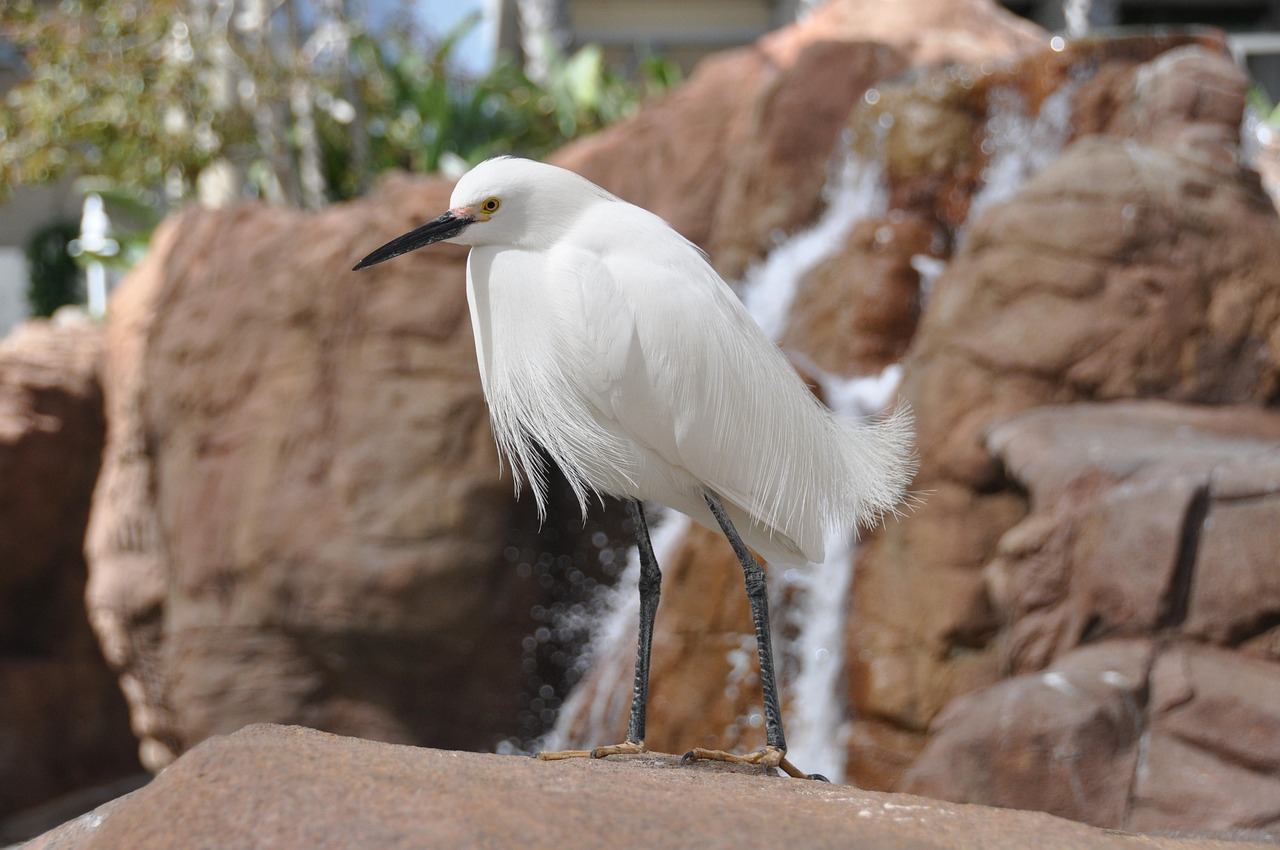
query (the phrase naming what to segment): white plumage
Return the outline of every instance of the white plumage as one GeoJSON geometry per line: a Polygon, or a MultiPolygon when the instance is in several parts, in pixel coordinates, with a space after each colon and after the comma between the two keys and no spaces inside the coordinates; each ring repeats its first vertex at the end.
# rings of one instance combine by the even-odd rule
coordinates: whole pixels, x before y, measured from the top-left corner
{"type": "Polygon", "coordinates": [[[618,199],[571,171],[520,159],[504,158],[483,162],[459,180],[451,199],[452,211],[477,210],[487,199],[499,199],[498,209],[451,240],[473,246],[468,261],[468,294],[482,379],[497,442],[520,484],[528,481],[543,512],[546,501],[546,473],[538,446],[562,469],[583,507],[593,492],[652,501],[677,509],[710,528],[717,526],[701,494],[708,488],[720,496],[747,543],[773,562],[822,561],[824,527],[872,523],[898,503],[911,476],[909,415],[904,410],[878,422],[841,421],[819,403],[699,250],[652,213],[618,199]]]}
{"type": "Polygon", "coordinates": [[[635,682],[626,742],[613,746],[540,754],[545,759],[644,752],[651,645],[662,576],[649,540],[641,500],[660,502],[726,534],[742,566],[759,651],[767,746],[747,757],[696,748],[684,756],[753,763],[814,779],[787,762],[777,683],[773,668],[765,573],[746,545],[775,562],[822,561],[825,529],[871,523],[896,506],[915,469],[910,450],[910,418],[905,408],[878,421],[841,421],[819,403],[697,248],[656,217],[564,169],[505,157],[481,163],[457,182],[448,213],[378,248],[355,267],[361,269],[441,240],[470,245],[466,282],[479,366],[497,445],[513,470],[517,490],[527,481],[545,515],[548,457],[564,472],[584,512],[593,493],[625,498],[636,526],[640,565],[640,618],[635,682]]]}

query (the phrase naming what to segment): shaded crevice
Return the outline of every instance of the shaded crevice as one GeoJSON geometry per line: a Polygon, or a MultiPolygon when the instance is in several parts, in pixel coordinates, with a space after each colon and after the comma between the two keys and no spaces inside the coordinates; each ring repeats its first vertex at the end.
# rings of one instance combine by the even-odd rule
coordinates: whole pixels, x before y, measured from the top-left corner
{"type": "Polygon", "coordinates": [[[1144,667],[1141,687],[1134,694],[1136,704],[1134,708],[1134,746],[1136,751],[1129,781],[1121,827],[1127,829],[1138,802],[1138,788],[1141,777],[1145,773],[1151,722],[1151,699],[1154,689],[1152,678],[1161,649],[1159,642],[1153,642],[1144,667]]]}
{"type": "Polygon", "coordinates": [[[1156,625],[1157,631],[1174,628],[1182,624],[1187,616],[1200,540],[1210,505],[1210,494],[1207,484],[1197,488],[1189,501],[1183,520],[1177,558],[1169,587],[1162,603],[1156,625]]]}

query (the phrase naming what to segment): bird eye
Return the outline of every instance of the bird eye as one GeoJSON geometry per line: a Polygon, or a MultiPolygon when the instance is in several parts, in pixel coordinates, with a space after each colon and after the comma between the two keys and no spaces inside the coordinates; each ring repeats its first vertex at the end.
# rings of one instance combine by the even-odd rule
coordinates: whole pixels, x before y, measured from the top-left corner
{"type": "Polygon", "coordinates": [[[499,199],[495,197],[491,197],[483,202],[481,205],[481,211],[490,215],[499,209],[501,203],[499,199]]]}

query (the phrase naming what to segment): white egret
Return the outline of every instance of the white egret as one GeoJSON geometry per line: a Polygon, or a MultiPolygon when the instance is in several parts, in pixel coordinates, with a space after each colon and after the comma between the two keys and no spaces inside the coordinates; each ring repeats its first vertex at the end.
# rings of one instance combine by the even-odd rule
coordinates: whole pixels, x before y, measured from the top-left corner
{"type": "Polygon", "coordinates": [[[641,500],[664,504],[726,534],[743,568],[757,638],[765,711],[766,747],[746,756],[696,749],[685,756],[777,766],[795,777],[806,776],[788,762],[772,662],[765,575],[748,546],[772,562],[822,561],[824,528],[871,524],[896,507],[913,473],[910,418],[905,408],[877,421],[841,421],[819,402],[700,252],[655,214],[621,200],[569,170],[506,156],[479,164],[458,181],[446,213],[375,250],[354,267],[359,270],[441,240],[469,246],[467,291],[482,382],[497,445],[511,467],[517,490],[527,480],[544,515],[548,480],[543,453],[561,468],[585,513],[588,496],[606,494],[626,500],[636,529],[641,562],[639,642],[627,741],[591,750],[541,754],[546,758],[643,752],[650,651],[661,577],[648,536],[641,500]]]}

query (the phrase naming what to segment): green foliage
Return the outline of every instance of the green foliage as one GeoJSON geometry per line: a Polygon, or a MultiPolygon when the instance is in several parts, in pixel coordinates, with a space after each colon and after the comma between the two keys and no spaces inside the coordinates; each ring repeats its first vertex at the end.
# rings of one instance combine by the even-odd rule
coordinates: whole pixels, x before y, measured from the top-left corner
{"type": "Polygon", "coordinates": [[[320,124],[328,184],[335,199],[358,194],[367,175],[391,168],[427,173],[474,164],[494,155],[511,154],[540,157],[579,135],[595,131],[635,112],[643,99],[680,81],[677,66],[653,57],[641,63],[635,84],[606,66],[600,48],[588,44],[569,57],[556,57],[545,85],[534,83],[517,63],[503,60],[477,79],[465,79],[454,70],[454,53],[463,35],[477,22],[475,17],[464,22],[428,54],[415,49],[404,36],[377,41],[366,35],[353,40],[353,56],[358,63],[370,158],[366,173],[352,173],[354,135],[330,110],[320,124]]]}
{"type": "Polygon", "coordinates": [[[1246,104],[1253,109],[1262,122],[1272,127],[1280,127],[1280,106],[1272,103],[1268,94],[1261,86],[1254,84],[1246,93],[1246,104]]]}
{"type": "Polygon", "coordinates": [[[466,79],[453,68],[453,53],[474,18],[429,51],[404,27],[376,40],[331,5],[288,0],[278,3],[196,3],[185,0],[137,2],[7,0],[0,33],[24,53],[30,78],[10,91],[0,115],[0,194],[17,185],[47,182],[69,173],[95,176],[117,186],[164,190],[171,200],[194,194],[199,176],[215,164],[226,167],[250,193],[310,207],[361,193],[378,171],[391,167],[429,172],[506,152],[536,156],[631,113],[647,94],[675,81],[673,66],[652,59],[640,64],[640,80],[632,84],[606,67],[600,49],[590,46],[555,62],[544,86],[533,83],[518,65],[505,61],[477,79],[466,79]],[[251,19],[250,8],[267,9],[265,18],[251,19]]]}
{"type": "Polygon", "coordinates": [[[60,222],[39,229],[28,242],[26,252],[29,268],[30,283],[27,295],[32,314],[36,316],[49,316],[61,306],[77,302],[79,298],[80,278],[79,268],[68,252],[68,245],[79,234],[76,222],[60,222]]]}
{"type": "Polygon", "coordinates": [[[55,6],[24,0],[12,0],[7,6],[0,34],[22,50],[31,78],[8,92],[0,121],[0,190],[55,180],[67,173],[102,174],[129,185],[159,186],[172,170],[188,181],[213,158],[224,141],[214,129],[215,119],[199,89],[189,44],[184,43],[178,17],[179,0],[161,0],[148,4],[64,0],[55,6]]]}

